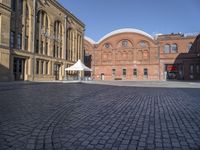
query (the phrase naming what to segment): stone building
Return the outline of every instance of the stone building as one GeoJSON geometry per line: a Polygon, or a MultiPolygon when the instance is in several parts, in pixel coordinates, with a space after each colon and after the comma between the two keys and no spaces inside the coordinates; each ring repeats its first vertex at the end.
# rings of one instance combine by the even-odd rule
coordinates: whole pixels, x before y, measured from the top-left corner
{"type": "Polygon", "coordinates": [[[96,42],[89,38],[85,37],[84,45],[85,53],[85,60],[87,65],[93,69],[91,76],[97,80],[164,80],[168,79],[181,80],[200,80],[200,39],[193,35],[189,36],[182,34],[156,35],[158,36],[154,37],[143,31],[135,29],[129,28],[124,29],[120,29],[109,33],[96,42]]]}
{"type": "Polygon", "coordinates": [[[0,81],[27,80],[31,81],[34,80],[61,80],[68,76],[72,76],[76,74],[76,72],[65,72],[64,68],[74,64],[79,59],[84,60],[83,45],[84,29],[85,25],[78,19],[55,0],[0,0],[0,81]]]}

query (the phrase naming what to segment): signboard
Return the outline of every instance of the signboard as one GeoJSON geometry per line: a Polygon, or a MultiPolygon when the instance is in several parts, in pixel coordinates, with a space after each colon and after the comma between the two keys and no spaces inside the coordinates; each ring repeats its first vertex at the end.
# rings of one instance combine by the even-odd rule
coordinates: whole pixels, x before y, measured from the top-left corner
{"type": "Polygon", "coordinates": [[[176,71],[177,69],[177,67],[172,65],[168,65],[167,67],[167,71],[176,71]]]}

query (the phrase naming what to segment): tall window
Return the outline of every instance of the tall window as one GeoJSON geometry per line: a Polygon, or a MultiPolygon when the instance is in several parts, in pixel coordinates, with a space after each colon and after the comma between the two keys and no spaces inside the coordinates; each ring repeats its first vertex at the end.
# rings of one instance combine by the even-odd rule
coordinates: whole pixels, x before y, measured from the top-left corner
{"type": "Polygon", "coordinates": [[[41,74],[44,74],[44,61],[41,61],[41,74]]]}
{"type": "Polygon", "coordinates": [[[148,69],[146,68],[144,68],[144,77],[147,78],[148,78],[148,69]]]}
{"type": "Polygon", "coordinates": [[[137,69],[135,69],[137,68],[133,69],[133,74],[134,78],[137,78],[137,69]]]}
{"type": "Polygon", "coordinates": [[[16,0],[11,0],[11,7],[12,11],[16,11],[16,0]]]}
{"type": "Polygon", "coordinates": [[[39,53],[39,40],[37,38],[36,43],[36,48],[35,52],[38,53],[39,53]]]}
{"type": "Polygon", "coordinates": [[[48,53],[48,42],[46,42],[45,49],[45,55],[49,54],[48,53]]]}
{"type": "Polygon", "coordinates": [[[40,53],[43,54],[43,49],[44,45],[42,44],[44,44],[42,40],[40,46],[40,53]]]}
{"type": "Polygon", "coordinates": [[[200,65],[198,63],[196,66],[196,73],[199,74],[200,74],[200,65]]]}
{"type": "Polygon", "coordinates": [[[170,46],[171,45],[168,44],[164,45],[164,53],[170,53],[170,46]]]}
{"type": "Polygon", "coordinates": [[[45,74],[48,74],[48,61],[46,61],[46,67],[45,74]]]}
{"type": "Polygon", "coordinates": [[[123,76],[126,76],[126,69],[121,70],[123,71],[123,76]]]}
{"type": "Polygon", "coordinates": [[[112,69],[112,76],[115,76],[116,74],[116,69],[112,69]]]}
{"type": "Polygon", "coordinates": [[[55,21],[54,26],[54,45],[58,48],[56,49],[57,55],[54,56],[59,57],[61,58],[62,54],[62,25],[60,21],[55,21]]]}
{"type": "Polygon", "coordinates": [[[194,65],[192,63],[190,66],[190,74],[193,74],[194,72],[194,65]]]}
{"type": "Polygon", "coordinates": [[[22,36],[23,35],[19,34],[17,36],[17,48],[20,49],[21,49],[22,45],[22,36]]]}
{"type": "Polygon", "coordinates": [[[13,48],[15,47],[15,32],[12,31],[10,34],[10,47],[13,48]]]}
{"type": "Polygon", "coordinates": [[[39,74],[39,67],[40,69],[39,64],[39,60],[37,60],[36,63],[36,74],[39,74]]]}
{"type": "Polygon", "coordinates": [[[171,47],[171,53],[177,53],[178,51],[178,49],[177,44],[172,44],[171,47]]]}
{"type": "Polygon", "coordinates": [[[37,17],[36,32],[37,32],[36,35],[37,35],[36,39],[38,40],[38,45],[39,43],[38,48],[41,49],[37,51],[41,53],[41,54],[45,54],[47,53],[46,49],[47,51],[46,43],[48,43],[48,39],[47,39],[48,33],[49,27],[48,29],[49,25],[48,16],[46,12],[42,10],[40,10],[39,12],[38,10],[37,17]],[[46,40],[42,40],[45,38],[46,40]],[[44,48],[45,46],[45,50],[44,48]]]}
{"type": "Polygon", "coordinates": [[[25,36],[25,50],[28,50],[28,36],[25,36]]]}

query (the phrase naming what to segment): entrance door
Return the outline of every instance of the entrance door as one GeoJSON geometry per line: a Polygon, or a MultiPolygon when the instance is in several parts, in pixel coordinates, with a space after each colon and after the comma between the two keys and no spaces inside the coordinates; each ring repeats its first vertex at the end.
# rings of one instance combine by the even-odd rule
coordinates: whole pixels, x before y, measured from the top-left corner
{"type": "Polygon", "coordinates": [[[104,80],[104,73],[101,73],[101,80],[104,80]]]}
{"type": "Polygon", "coordinates": [[[23,80],[24,80],[24,69],[25,59],[19,58],[14,58],[13,67],[14,80],[18,81],[23,80]]]}
{"type": "Polygon", "coordinates": [[[58,64],[54,64],[54,72],[55,80],[59,80],[60,74],[60,65],[58,64]]]}

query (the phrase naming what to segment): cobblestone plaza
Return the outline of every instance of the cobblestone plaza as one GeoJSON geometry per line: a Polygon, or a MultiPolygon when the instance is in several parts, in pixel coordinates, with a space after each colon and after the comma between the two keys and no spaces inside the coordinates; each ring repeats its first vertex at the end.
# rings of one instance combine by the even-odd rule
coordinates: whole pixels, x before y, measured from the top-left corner
{"type": "Polygon", "coordinates": [[[143,150],[152,150],[156,149],[161,150],[200,150],[200,88],[172,88],[140,87],[130,87],[90,84],[74,84],[52,83],[29,83],[27,84],[0,84],[0,149],[3,150],[92,150],[143,150]]]}

